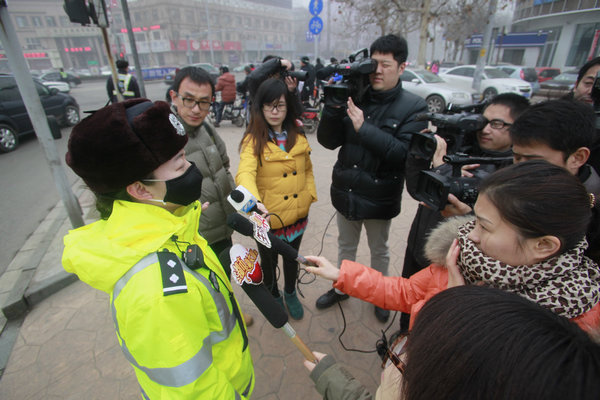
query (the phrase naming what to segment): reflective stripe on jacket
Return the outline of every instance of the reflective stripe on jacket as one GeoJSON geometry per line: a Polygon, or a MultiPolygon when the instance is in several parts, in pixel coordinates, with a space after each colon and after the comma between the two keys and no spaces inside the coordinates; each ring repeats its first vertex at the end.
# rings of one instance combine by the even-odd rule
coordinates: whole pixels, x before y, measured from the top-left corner
{"type": "Polygon", "coordinates": [[[238,306],[228,279],[216,256],[197,232],[201,209],[199,201],[178,209],[173,214],[157,206],[116,200],[111,217],[72,231],[65,237],[64,268],[95,288],[111,293],[111,306],[119,340],[126,357],[133,367],[145,398],[154,399],[162,398],[195,399],[202,398],[219,399],[248,398],[255,383],[249,347],[245,345],[245,326],[234,317],[238,306]],[[198,245],[202,252],[206,266],[193,271],[184,266],[183,272],[188,292],[164,296],[161,270],[156,252],[166,250],[180,256],[189,243],[198,245]]]}
{"type": "MultiPolygon", "coordinates": [[[[134,92],[129,90],[129,86],[132,78],[132,74],[118,74],[118,81],[117,83],[120,89],[121,93],[124,97],[135,97],[135,93],[134,92]]],[[[113,95],[117,96],[117,91],[113,89],[113,95]]]]}

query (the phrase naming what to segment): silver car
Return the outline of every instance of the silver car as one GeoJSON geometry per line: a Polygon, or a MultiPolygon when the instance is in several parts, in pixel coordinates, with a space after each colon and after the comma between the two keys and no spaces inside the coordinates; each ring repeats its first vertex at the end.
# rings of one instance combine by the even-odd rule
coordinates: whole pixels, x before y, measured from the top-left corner
{"type": "Polygon", "coordinates": [[[430,112],[443,112],[449,104],[468,105],[476,102],[480,95],[474,91],[470,92],[451,85],[440,77],[426,70],[420,69],[406,69],[401,76],[402,84],[403,88],[425,99],[430,112]]]}

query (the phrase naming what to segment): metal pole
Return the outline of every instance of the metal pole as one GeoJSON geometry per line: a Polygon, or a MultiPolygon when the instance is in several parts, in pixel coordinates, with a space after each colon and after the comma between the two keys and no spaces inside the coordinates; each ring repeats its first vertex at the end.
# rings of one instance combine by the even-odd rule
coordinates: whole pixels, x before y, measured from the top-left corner
{"type": "Polygon", "coordinates": [[[128,7],[127,0],[121,0],[121,3],[128,36],[129,41],[134,60],[134,64],[137,71],[139,71],[138,82],[139,87],[141,96],[145,98],[147,97],[146,94],[142,71],[137,50],[135,39],[132,29],[132,23],[131,25],[130,15],[128,7]]]}
{"type": "Polygon", "coordinates": [[[214,54],[212,41],[210,38],[210,18],[208,9],[207,4],[205,0],[204,5],[207,21],[207,40],[209,41],[209,45],[211,57],[211,64],[215,64],[214,54]]]}
{"type": "Polygon", "coordinates": [[[76,228],[84,225],[81,208],[76,197],[72,192],[55,145],[54,145],[47,119],[28,67],[20,48],[19,41],[7,9],[6,2],[2,1],[0,5],[0,38],[8,59],[9,65],[14,74],[16,82],[24,102],[27,112],[30,117],[36,135],[43,149],[58,191],[64,204],[73,227],[76,228]]]}
{"type": "Polygon", "coordinates": [[[326,44],[327,52],[327,56],[331,56],[331,49],[330,45],[331,43],[330,39],[331,35],[330,29],[331,25],[331,5],[330,7],[331,0],[327,0],[327,40],[326,44]]]}
{"type": "Polygon", "coordinates": [[[107,30],[105,27],[100,27],[102,34],[109,63],[111,70],[111,75],[113,83],[114,89],[115,94],[116,92],[117,101],[122,102],[124,99],[119,89],[118,84],[118,79],[117,72],[114,59],[110,47],[107,30]]]}
{"type": "Polygon", "coordinates": [[[188,63],[188,64],[192,64],[192,53],[190,43],[190,34],[186,35],[186,46],[187,52],[186,52],[188,63]]]}

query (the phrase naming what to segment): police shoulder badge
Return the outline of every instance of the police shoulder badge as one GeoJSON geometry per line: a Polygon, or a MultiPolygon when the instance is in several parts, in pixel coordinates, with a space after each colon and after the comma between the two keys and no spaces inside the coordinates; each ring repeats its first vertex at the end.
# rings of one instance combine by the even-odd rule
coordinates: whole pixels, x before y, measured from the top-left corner
{"type": "Polygon", "coordinates": [[[175,128],[178,135],[183,136],[185,135],[185,131],[184,127],[175,115],[176,114],[171,113],[170,115],[169,113],[169,119],[174,128],[175,128]]]}

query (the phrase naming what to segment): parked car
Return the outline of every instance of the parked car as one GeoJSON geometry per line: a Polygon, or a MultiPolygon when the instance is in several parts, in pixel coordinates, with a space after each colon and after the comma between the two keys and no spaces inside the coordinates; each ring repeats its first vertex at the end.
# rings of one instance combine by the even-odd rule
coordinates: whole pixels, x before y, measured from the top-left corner
{"type": "Polygon", "coordinates": [[[443,112],[450,103],[462,105],[472,104],[474,96],[477,100],[480,96],[472,89],[469,91],[457,88],[449,84],[440,77],[426,70],[420,69],[405,69],[401,77],[403,88],[425,99],[428,106],[429,111],[437,113],[443,112]]]}
{"type": "MultiPolygon", "coordinates": [[[[39,76],[39,78],[44,81],[64,81],[61,77],[60,72],[56,71],[44,73],[39,76]]],[[[67,76],[67,83],[72,87],[74,87],[81,84],[82,82],[80,77],[70,72],[66,72],[67,76]]]]}
{"type": "Polygon", "coordinates": [[[511,65],[502,65],[497,67],[509,75],[509,77],[523,80],[527,82],[531,85],[533,95],[539,93],[540,88],[538,80],[538,76],[536,70],[532,67],[521,66],[511,65]]]}
{"type": "Polygon", "coordinates": [[[537,67],[536,70],[538,74],[538,82],[542,83],[543,82],[552,79],[561,73],[561,71],[559,68],[543,67],[537,67]]]}
{"type": "Polygon", "coordinates": [[[445,72],[452,68],[457,66],[461,63],[444,61],[440,63],[439,68],[439,73],[445,72]]]}
{"type": "Polygon", "coordinates": [[[112,74],[112,70],[110,66],[104,66],[100,67],[100,75],[103,76],[109,76],[112,74]]]}
{"type": "MultiPolygon", "coordinates": [[[[220,74],[218,68],[210,64],[206,63],[200,63],[196,64],[192,64],[191,66],[201,68],[208,72],[215,82],[220,74]]],[[[169,74],[165,75],[165,83],[169,85],[173,85],[175,75],[176,75],[180,68],[176,68],[174,72],[169,74]]]]}
{"type": "Polygon", "coordinates": [[[49,88],[54,88],[63,93],[69,93],[71,88],[71,87],[68,83],[63,81],[59,81],[41,80],[38,75],[31,74],[34,78],[39,80],[43,85],[49,88]]]}
{"type": "Polygon", "coordinates": [[[548,98],[552,98],[561,97],[569,93],[574,88],[577,78],[578,74],[578,70],[572,70],[563,72],[552,79],[540,83],[540,95],[548,98]]]}
{"type": "MultiPolygon", "coordinates": [[[[9,74],[0,74],[0,152],[8,152],[14,150],[18,145],[20,136],[26,135],[34,132],[32,124],[17,86],[13,75],[9,74]]],[[[34,79],[34,84],[39,95],[43,107],[47,115],[56,117],[59,123],[65,126],[72,126],[80,122],[79,108],[78,104],[74,98],[68,94],[60,93],[56,88],[47,88],[40,80],[34,79]]]]}
{"type": "MultiPolygon", "coordinates": [[[[527,98],[531,98],[532,89],[529,83],[519,79],[511,78],[504,72],[500,69],[488,66],[484,68],[481,84],[480,88],[484,99],[490,99],[500,93],[510,92],[519,94],[527,98]]],[[[476,65],[465,65],[455,67],[441,74],[442,78],[454,86],[462,88],[466,90],[472,87],[476,65]]]]}

